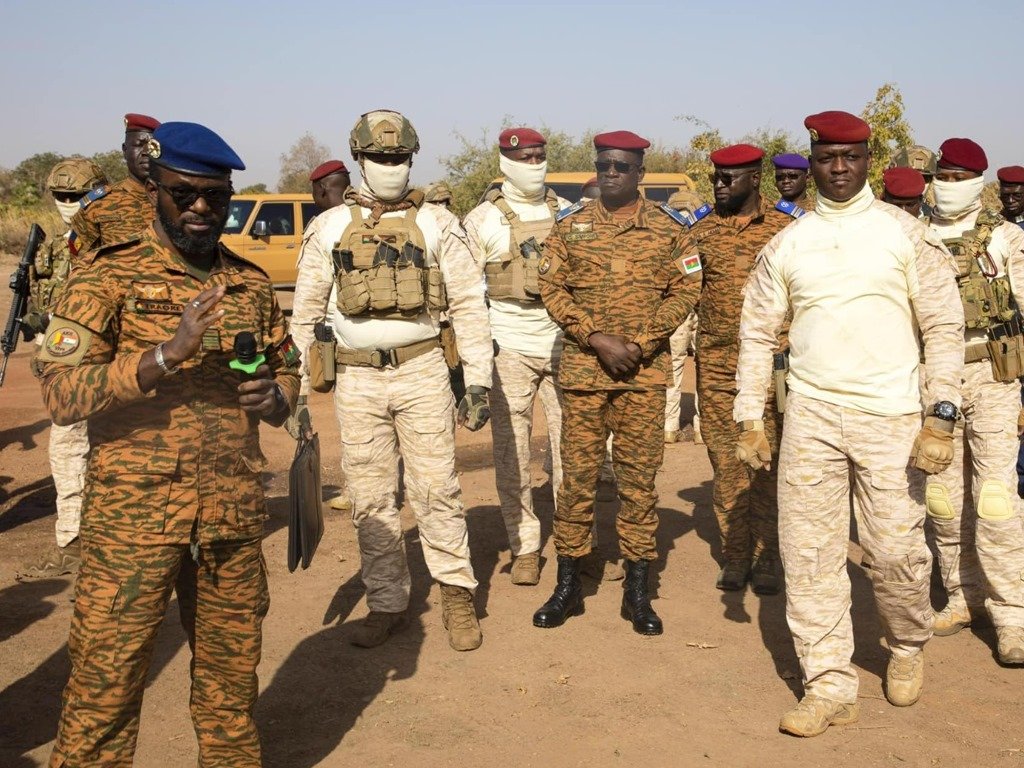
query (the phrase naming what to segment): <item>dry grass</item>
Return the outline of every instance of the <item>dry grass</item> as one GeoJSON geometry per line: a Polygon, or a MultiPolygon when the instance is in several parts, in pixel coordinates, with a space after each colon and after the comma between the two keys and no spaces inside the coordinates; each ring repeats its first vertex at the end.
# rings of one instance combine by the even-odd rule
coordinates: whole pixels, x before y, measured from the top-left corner
{"type": "Polygon", "coordinates": [[[28,237],[29,230],[32,223],[38,223],[47,234],[47,237],[53,237],[66,231],[66,227],[62,221],[54,205],[50,204],[24,208],[9,206],[0,206],[0,253],[14,254],[20,257],[28,237]]]}

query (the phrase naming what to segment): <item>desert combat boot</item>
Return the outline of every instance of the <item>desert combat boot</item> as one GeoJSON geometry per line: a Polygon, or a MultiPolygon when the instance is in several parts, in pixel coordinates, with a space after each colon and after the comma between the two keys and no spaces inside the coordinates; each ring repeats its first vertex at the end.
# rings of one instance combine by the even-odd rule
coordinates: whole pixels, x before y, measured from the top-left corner
{"type": "Polygon", "coordinates": [[[482,634],[473,603],[472,593],[464,587],[440,584],[442,599],[442,622],[449,635],[449,643],[456,651],[467,651],[479,648],[482,643],[482,634]]]}
{"type": "Polygon", "coordinates": [[[539,583],[540,573],[540,556],[539,552],[532,552],[515,557],[512,564],[511,573],[511,580],[514,585],[535,585],[539,583]]]}
{"type": "Polygon", "coordinates": [[[923,684],[924,668],[924,658],[923,651],[919,651],[908,657],[892,655],[887,668],[886,677],[885,694],[888,701],[895,706],[902,707],[910,706],[916,703],[920,697],[923,684]]]}
{"type": "Polygon", "coordinates": [[[948,636],[953,635],[970,626],[972,622],[972,614],[969,608],[963,604],[954,605],[950,603],[943,610],[936,613],[934,617],[933,634],[937,636],[948,636]]]}
{"type": "Polygon", "coordinates": [[[846,725],[856,722],[859,717],[859,703],[847,704],[807,694],[797,706],[786,713],[780,720],[779,731],[801,737],[813,737],[821,734],[831,725],[846,725]]]}
{"type": "Polygon", "coordinates": [[[999,660],[1003,665],[1024,665],[1024,628],[1013,626],[996,627],[998,642],[997,652],[999,660]]]}
{"type": "Polygon", "coordinates": [[[406,614],[402,612],[393,613],[377,611],[371,611],[356,629],[350,642],[357,647],[370,648],[381,645],[393,634],[402,628],[406,622],[406,614]]]}

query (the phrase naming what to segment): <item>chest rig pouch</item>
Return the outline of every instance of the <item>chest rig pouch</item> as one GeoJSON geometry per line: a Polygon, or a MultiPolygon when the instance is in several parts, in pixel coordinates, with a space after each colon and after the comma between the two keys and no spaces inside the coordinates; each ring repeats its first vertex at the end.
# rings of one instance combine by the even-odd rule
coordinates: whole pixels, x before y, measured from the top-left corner
{"type": "Polygon", "coordinates": [[[364,219],[361,207],[354,202],[347,202],[351,215],[351,221],[332,251],[339,312],[347,316],[371,316],[390,319],[414,319],[426,309],[435,314],[447,310],[446,295],[440,269],[436,264],[427,266],[425,237],[415,221],[419,206],[415,204],[408,208],[402,217],[364,219]]]}
{"type": "Polygon", "coordinates": [[[500,190],[493,190],[484,198],[496,206],[511,229],[508,251],[501,255],[501,262],[486,262],[485,269],[488,296],[497,299],[511,299],[526,303],[541,302],[539,286],[539,266],[542,251],[541,246],[553,228],[559,205],[556,194],[549,188],[544,200],[551,213],[550,218],[525,222],[515,213],[501,194],[500,190]]]}

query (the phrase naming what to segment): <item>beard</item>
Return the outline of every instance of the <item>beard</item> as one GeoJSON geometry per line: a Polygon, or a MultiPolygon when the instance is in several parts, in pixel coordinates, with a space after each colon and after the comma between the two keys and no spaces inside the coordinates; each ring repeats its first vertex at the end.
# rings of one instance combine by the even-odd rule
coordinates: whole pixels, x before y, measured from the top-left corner
{"type": "Polygon", "coordinates": [[[219,221],[212,217],[208,222],[213,226],[207,232],[195,235],[189,233],[173,219],[167,216],[158,205],[157,210],[158,218],[168,238],[175,248],[185,255],[202,256],[209,256],[216,252],[225,221],[222,217],[219,221]]]}

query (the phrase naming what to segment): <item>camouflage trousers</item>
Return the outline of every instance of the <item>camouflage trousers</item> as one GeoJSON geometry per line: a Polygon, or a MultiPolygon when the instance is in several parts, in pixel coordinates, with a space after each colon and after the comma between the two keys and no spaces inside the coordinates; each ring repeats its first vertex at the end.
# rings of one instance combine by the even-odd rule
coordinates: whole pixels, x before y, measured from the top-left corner
{"type": "Polygon", "coordinates": [[[735,370],[737,350],[733,347],[701,351],[697,367],[697,387],[701,417],[701,434],[707,448],[714,475],[712,505],[718,523],[724,562],[749,565],[753,558],[777,556],[778,542],[777,459],[782,428],[782,417],[775,408],[774,385],[770,388],[764,414],[765,432],[774,457],[771,469],[754,471],[736,458],[735,451],[740,432],[739,426],[733,419],[733,405],[736,394],[735,370]]]}
{"type": "Polygon", "coordinates": [[[66,426],[51,424],[49,442],[49,459],[56,492],[56,538],[58,546],[64,547],[79,536],[84,482],[90,445],[86,420],[66,426]]]}
{"type": "Polygon", "coordinates": [[[260,741],[252,715],[258,692],[256,669],[261,655],[261,626],[270,604],[260,539],[219,543],[199,549],[198,563],[193,559],[188,545],[146,546],[104,539],[89,532],[83,538],[82,563],[76,584],[75,608],[68,645],[72,663],[50,768],[89,766],[131,766],[136,745],[143,694],[157,632],[165,614],[172,590],[177,591],[181,622],[187,634],[192,655],[190,708],[199,746],[199,764],[205,768],[261,765],[260,741]]]}
{"type": "Polygon", "coordinates": [[[535,358],[502,349],[495,359],[494,383],[489,396],[496,487],[512,554],[516,556],[540,551],[541,527],[533,507],[530,463],[534,402],[539,396],[547,424],[550,449],[552,490],[556,499],[561,485],[560,434],[562,413],[557,378],[558,358],[535,358]]]}
{"type": "Polygon", "coordinates": [[[955,429],[953,462],[945,471],[928,478],[926,493],[929,526],[934,538],[939,565],[950,603],[957,607],[985,605],[995,625],[1024,627],[1024,535],[1016,490],[1016,462],[1020,442],[1016,433],[1017,416],[1020,409],[1020,386],[1016,381],[1005,383],[993,380],[990,363],[986,360],[968,364],[964,368],[962,387],[964,420],[958,422],[955,429]]]}
{"type": "Polygon", "coordinates": [[[659,426],[664,410],[664,390],[642,391],[615,390],[601,391],[564,390],[561,453],[564,483],[557,499],[554,521],[554,540],[557,553],[578,558],[590,552],[593,545],[594,502],[599,471],[604,460],[609,431],[614,432],[612,455],[621,503],[616,527],[623,556],[632,561],[656,559],[655,533],[657,528],[655,477],[663,462],[664,444],[659,426]]]}
{"type": "MultiPolygon", "coordinates": [[[[683,373],[689,350],[694,347],[697,322],[697,315],[692,311],[685,321],[670,338],[670,347],[673,376],[672,381],[666,390],[665,432],[677,431],[680,427],[682,383],[683,373]]],[[[695,431],[700,427],[695,423],[695,431]]]]}
{"type": "Polygon", "coordinates": [[[343,447],[342,463],[359,544],[368,607],[373,611],[402,612],[408,607],[411,585],[401,521],[397,504],[399,450],[404,463],[406,494],[416,519],[425,562],[434,581],[475,590],[477,583],[472,570],[461,491],[455,470],[455,410],[446,365],[439,348],[396,367],[379,369],[363,366],[347,366],[337,372],[335,403],[343,447]]]}
{"type": "Polygon", "coordinates": [[[910,450],[921,425],[921,414],[883,417],[789,393],[779,461],[779,542],[785,573],[787,618],[803,673],[805,693],[849,704],[857,701],[858,677],[850,662],[855,644],[850,611],[850,583],[847,566],[851,500],[864,560],[872,585],[877,610],[890,651],[897,656],[910,656],[919,651],[930,637],[933,615],[929,599],[930,554],[924,538],[924,473],[908,466],[910,450]]]}

